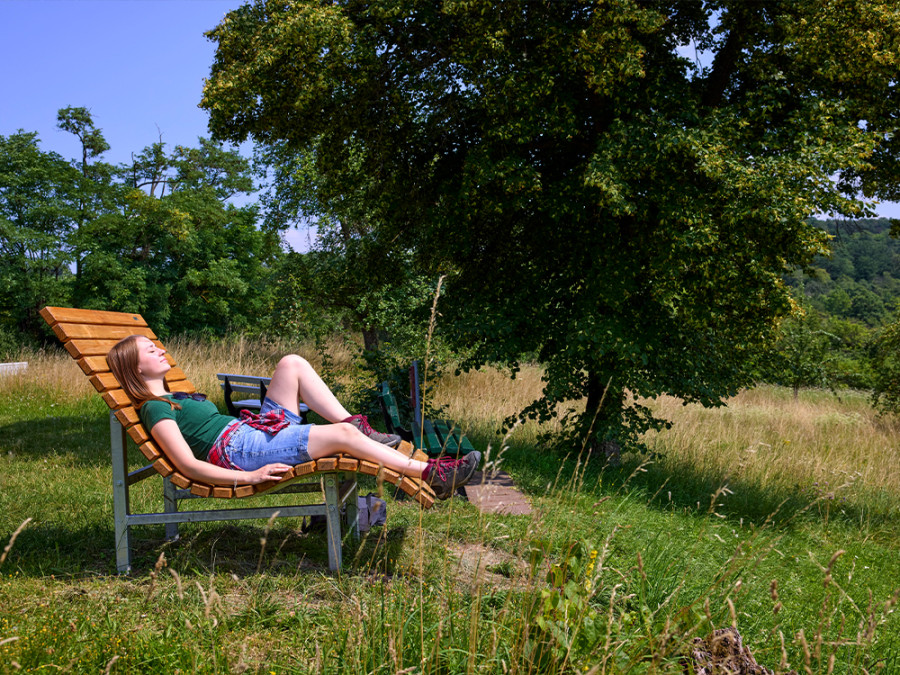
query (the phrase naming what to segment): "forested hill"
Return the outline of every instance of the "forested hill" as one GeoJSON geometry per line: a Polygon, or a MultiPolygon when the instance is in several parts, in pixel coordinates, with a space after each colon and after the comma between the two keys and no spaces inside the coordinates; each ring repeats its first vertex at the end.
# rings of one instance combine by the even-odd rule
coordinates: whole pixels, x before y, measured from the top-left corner
{"type": "Polygon", "coordinates": [[[841,220],[813,221],[832,236],[832,255],[828,257],[818,256],[813,264],[813,275],[797,271],[789,277],[791,285],[803,291],[811,307],[833,317],[855,321],[869,327],[877,327],[890,321],[897,309],[900,296],[900,239],[891,238],[891,220],[886,218],[853,221],[841,220]]]}

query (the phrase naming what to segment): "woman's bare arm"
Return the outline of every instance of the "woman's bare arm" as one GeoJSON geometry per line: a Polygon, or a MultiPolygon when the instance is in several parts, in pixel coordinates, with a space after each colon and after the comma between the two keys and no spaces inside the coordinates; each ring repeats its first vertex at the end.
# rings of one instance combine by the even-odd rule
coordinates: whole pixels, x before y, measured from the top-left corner
{"type": "Polygon", "coordinates": [[[278,463],[268,464],[254,471],[237,471],[220,467],[196,458],[174,420],[170,419],[162,419],[151,428],[152,437],[164,448],[166,455],[183,475],[190,479],[218,485],[255,484],[271,480],[280,480],[281,474],[291,468],[288,464],[278,463]]]}

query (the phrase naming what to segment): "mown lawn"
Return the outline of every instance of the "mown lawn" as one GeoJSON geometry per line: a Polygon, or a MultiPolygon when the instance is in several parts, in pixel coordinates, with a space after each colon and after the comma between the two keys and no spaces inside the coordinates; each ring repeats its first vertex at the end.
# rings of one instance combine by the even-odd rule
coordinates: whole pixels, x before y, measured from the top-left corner
{"type": "MultiPolygon", "coordinates": [[[[503,441],[494,432],[539,386],[539,373],[527,370],[513,383],[494,370],[443,380],[434,397],[518,482],[535,508],[532,516],[486,516],[458,498],[422,512],[413,502],[390,499],[387,526],[373,530],[358,548],[348,545],[349,563],[341,575],[328,573],[324,533],[302,531],[300,522],[183,525],[179,541],[165,542],[161,526],[137,529],[134,574],[123,578],[114,573],[108,418],[105,406],[67,356],[36,354],[26,374],[0,379],[0,548],[27,518],[0,568],[0,672],[243,673],[543,673],[547,672],[684,673],[690,640],[735,624],[759,663],[780,672],[900,673],[900,621],[895,610],[900,590],[900,486],[897,425],[874,416],[862,395],[806,392],[796,402],[783,390],[765,388],[743,393],[723,409],[704,410],[662,399],[653,404],[676,422],[673,429],[648,439],[651,455],[625,455],[622,467],[608,468],[573,447],[568,455],[548,451],[539,442],[539,431],[526,423],[503,441]]],[[[213,392],[215,367],[206,364],[207,345],[178,345],[184,371],[205,373],[199,386],[213,392]]],[[[159,508],[158,479],[136,488],[132,509],[159,508]]],[[[244,353],[217,355],[245,372],[261,370],[271,362],[270,354],[248,363],[244,353]]]]}

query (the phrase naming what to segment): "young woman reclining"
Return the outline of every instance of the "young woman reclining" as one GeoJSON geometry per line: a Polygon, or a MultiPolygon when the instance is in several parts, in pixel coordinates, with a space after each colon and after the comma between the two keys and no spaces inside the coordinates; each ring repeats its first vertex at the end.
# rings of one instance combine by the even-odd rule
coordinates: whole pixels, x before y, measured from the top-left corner
{"type": "Polygon", "coordinates": [[[171,367],[163,350],[145,337],[133,335],[118,342],[106,356],[110,368],[138,410],[143,424],[183,475],[190,479],[218,485],[251,484],[280,479],[281,475],[294,465],[341,453],[378,464],[404,475],[425,480],[441,500],[450,497],[456,489],[469,481],[480,463],[481,454],[473,451],[460,460],[443,457],[425,462],[411,459],[390,446],[399,444],[401,438],[372,430],[364,416],[350,415],[307,361],[298,355],[284,356],[276,367],[259,415],[240,420],[219,413],[217,407],[202,394],[169,393],[163,379],[171,367]],[[332,424],[325,425],[303,424],[299,415],[299,400],[332,424]]]}

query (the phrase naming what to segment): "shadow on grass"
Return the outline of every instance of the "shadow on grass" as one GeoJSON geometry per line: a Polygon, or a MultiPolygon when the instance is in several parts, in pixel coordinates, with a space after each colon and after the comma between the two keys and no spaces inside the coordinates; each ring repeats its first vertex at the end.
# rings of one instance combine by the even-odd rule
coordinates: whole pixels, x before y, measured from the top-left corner
{"type": "MultiPolygon", "coordinates": [[[[304,532],[301,519],[286,519],[268,531],[262,525],[219,523],[180,524],[178,540],[165,540],[163,526],[140,527],[132,529],[132,576],[141,577],[152,571],[161,554],[165,555],[169,567],[182,573],[205,577],[215,573],[225,573],[243,577],[259,573],[270,575],[292,575],[304,570],[318,574],[329,574],[326,532],[322,531],[304,532]]],[[[36,578],[51,576],[69,578],[112,576],[117,575],[113,528],[92,525],[78,529],[52,524],[39,524],[24,529],[17,538],[3,567],[3,573],[36,578]]],[[[406,527],[385,528],[377,527],[363,534],[358,545],[347,535],[343,542],[343,574],[394,573],[392,561],[399,560],[406,536],[406,527]]]]}
{"type": "Polygon", "coordinates": [[[0,446],[4,453],[10,453],[14,456],[37,460],[44,458],[50,453],[65,454],[71,457],[75,466],[96,466],[98,461],[102,459],[109,463],[110,459],[110,426],[108,417],[70,415],[15,422],[0,426],[0,446]]]}

